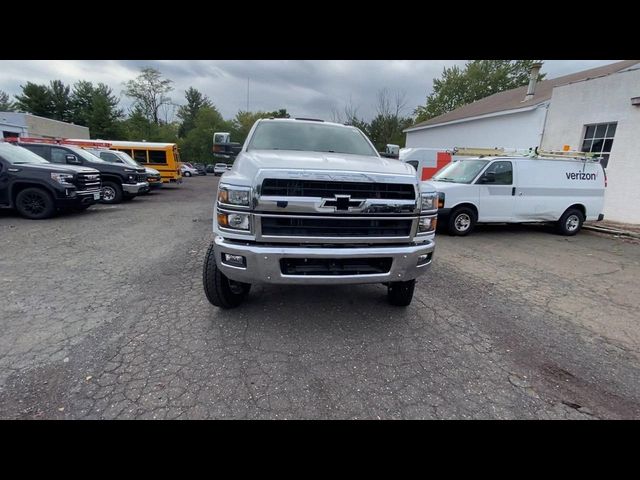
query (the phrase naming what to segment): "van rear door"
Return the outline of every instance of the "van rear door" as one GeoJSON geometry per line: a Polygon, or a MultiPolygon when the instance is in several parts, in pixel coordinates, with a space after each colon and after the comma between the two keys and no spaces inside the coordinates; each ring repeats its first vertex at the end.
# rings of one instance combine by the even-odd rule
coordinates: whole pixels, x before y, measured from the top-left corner
{"type": "Polygon", "coordinates": [[[514,173],[513,162],[509,160],[496,160],[487,166],[484,171],[475,182],[479,187],[479,211],[478,220],[482,222],[512,222],[515,204],[514,187],[514,173]]]}

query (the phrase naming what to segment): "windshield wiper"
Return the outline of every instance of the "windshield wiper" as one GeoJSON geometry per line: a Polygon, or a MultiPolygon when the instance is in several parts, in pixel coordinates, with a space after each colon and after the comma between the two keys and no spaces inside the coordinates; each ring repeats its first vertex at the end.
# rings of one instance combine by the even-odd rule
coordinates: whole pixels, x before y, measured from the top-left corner
{"type": "Polygon", "coordinates": [[[433,180],[439,181],[450,182],[455,183],[455,179],[448,177],[439,177],[441,178],[436,178],[433,180]]]}

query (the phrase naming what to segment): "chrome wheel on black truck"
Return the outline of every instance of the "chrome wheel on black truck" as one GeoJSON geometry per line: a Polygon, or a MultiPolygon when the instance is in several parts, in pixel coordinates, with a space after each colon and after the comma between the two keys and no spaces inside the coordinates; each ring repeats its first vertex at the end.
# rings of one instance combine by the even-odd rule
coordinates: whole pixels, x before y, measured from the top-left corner
{"type": "Polygon", "coordinates": [[[208,300],[212,305],[226,309],[233,308],[239,306],[250,291],[251,285],[244,283],[234,281],[225,276],[218,268],[216,263],[214,245],[212,242],[206,254],[203,272],[203,283],[206,296],[208,300]]]}
{"type": "Polygon", "coordinates": [[[121,186],[115,182],[106,181],[102,183],[102,203],[109,204],[116,204],[121,202],[123,198],[123,192],[121,186]]]}
{"type": "Polygon", "coordinates": [[[27,188],[18,193],[15,204],[17,211],[23,216],[30,219],[43,219],[51,217],[55,212],[55,204],[50,194],[46,191],[40,188],[35,187],[33,188],[27,188]]]}

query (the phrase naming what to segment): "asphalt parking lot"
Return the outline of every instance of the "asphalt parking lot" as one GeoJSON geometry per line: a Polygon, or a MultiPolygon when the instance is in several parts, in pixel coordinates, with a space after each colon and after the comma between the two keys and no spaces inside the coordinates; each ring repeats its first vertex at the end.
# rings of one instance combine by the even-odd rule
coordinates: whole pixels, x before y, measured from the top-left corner
{"type": "Polygon", "coordinates": [[[124,419],[129,418],[193,419],[216,418],[452,418],[549,419],[640,418],[640,244],[585,231],[575,237],[561,237],[540,226],[486,226],[465,239],[438,235],[435,260],[429,275],[420,279],[412,305],[405,309],[387,305],[384,285],[338,287],[254,287],[246,303],[236,310],[221,311],[206,302],[201,281],[203,259],[210,240],[212,207],[217,177],[186,178],[183,184],[115,206],[101,206],[43,221],[27,221],[10,212],[0,210],[0,418],[124,419]]]}

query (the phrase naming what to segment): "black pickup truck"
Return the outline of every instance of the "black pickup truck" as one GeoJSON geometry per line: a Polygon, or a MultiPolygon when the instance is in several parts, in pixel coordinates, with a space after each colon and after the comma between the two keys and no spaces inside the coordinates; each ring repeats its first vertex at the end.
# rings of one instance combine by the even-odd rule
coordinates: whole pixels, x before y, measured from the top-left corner
{"type": "Polygon", "coordinates": [[[33,143],[19,142],[17,144],[37,154],[48,161],[57,164],[80,165],[93,168],[100,172],[102,180],[102,202],[109,204],[120,203],[123,199],[128,200],[149,190],[149,185],[147,181],[144,168],[106,162],[86,150],[75,146],[63,144],[33,143]]]}
{"type": "Polygon", "coordinates": [[[51,217],[58,209],[83,210],[100,200],[101,194],[100,172],[94,169],[80,166],[58,165],[50,163],[26,149],[4,142],[0,142],[0,208],[15,208],[22,216],[32,219],[42,219],[51,217]]]}

